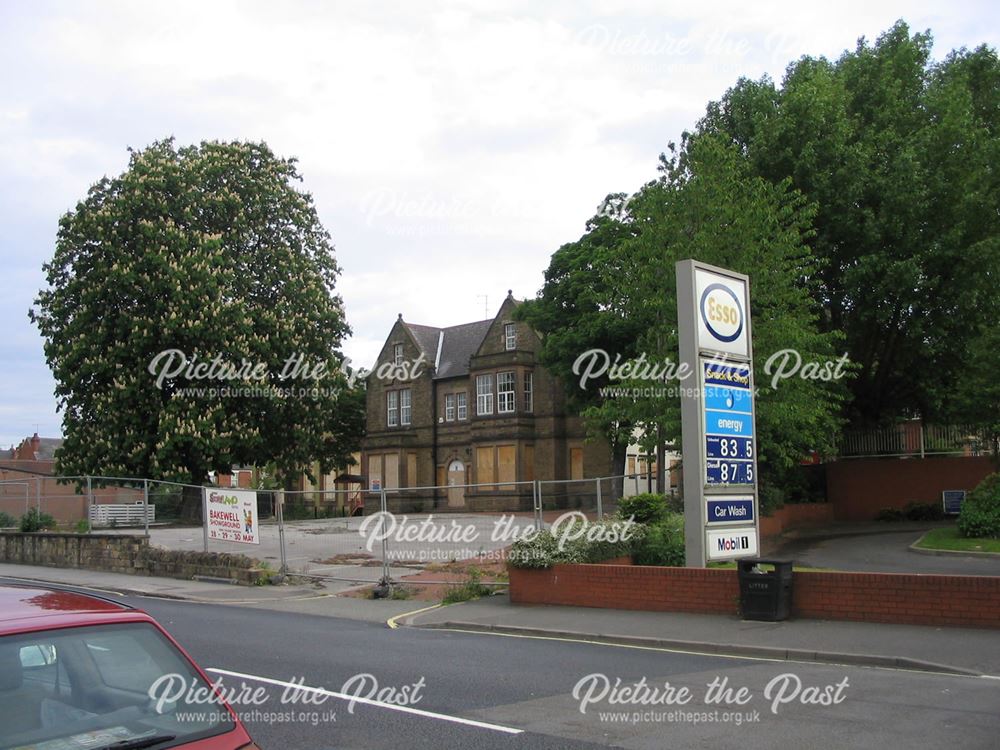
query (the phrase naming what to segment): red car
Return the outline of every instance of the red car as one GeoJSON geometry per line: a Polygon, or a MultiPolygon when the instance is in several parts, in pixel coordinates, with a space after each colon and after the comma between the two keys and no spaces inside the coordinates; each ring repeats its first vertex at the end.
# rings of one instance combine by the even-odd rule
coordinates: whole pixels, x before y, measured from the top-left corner
{"type": "Polygon", "coordinates": [[[131,750],[181,747],[202,750],[259,750],[234,712],[211,687],[211,681],[174,640],[148,614],[113,601],[74,592],[28,587],[0,585],[0,750],[131,750]]]}

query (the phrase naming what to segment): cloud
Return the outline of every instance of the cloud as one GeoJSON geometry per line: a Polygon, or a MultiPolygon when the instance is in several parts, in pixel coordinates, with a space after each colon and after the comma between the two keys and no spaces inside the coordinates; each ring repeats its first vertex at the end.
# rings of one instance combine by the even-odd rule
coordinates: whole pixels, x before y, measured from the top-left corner
{"type": "Polygon", "coordinates": [[[57,221],[102,175],[119,173],[127,163],[127,150],[173,134],[181,144],[209,139],[265,139],[280,156],[295,156],[324,223],[333,236],[343,274],[339,285],[355,335],[344,347],[357,363],[370,364],[399,311],[412,322],[443,326],[483,318],[483,295],[492,314],[510,287],[519,298],[535,294],[552,251],[581,234],[584,223],[607,193],[633,190],[655,175],[657,155],[742,75],[780,77],[788,62],[804,54],[836,57],[863,35],[873,38],[904,16],[915,30],[934,29],[939,57],[952,47],[1000,41],[1000,23],[991,5],[976,2],[959,9],[929,2],[757,3],[570,2],[441,2],[434,5],[185,1],[163,4],[123,2],[3,4],[0,8],[0,64],[7,70],[0,102],[0,258],[7,272],[0,314],[6,326],[0,356],[17,374],[19,393],[0,395],[0,430],[19,435],[54,408],[40,343],[24,312],[42,282],[40,267],[51,255],[57,221]]]}

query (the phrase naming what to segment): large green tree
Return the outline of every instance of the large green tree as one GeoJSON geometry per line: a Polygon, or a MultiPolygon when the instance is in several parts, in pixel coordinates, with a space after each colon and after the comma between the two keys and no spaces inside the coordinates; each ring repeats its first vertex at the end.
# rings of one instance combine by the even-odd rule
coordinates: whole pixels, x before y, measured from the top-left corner
{"type": "MultiPolygon", "coordinates": [[[[646,321],[639,348],[653,361],[678,361],[677,309],[675,263],[690,258],[749,274],[757,403],[758,456],[764,487],[784,485],[788,471],[811,450],[827,451],[838,432],[844,381],[803,378],[801,369],[791,377],[775,381],[767,363],[778,351],[795,350],[804,362],[831,363],[837,360],[840,336],[820,331],[815,300],[819,267],[807,244],[815,209],[786,183],[775,185],[753,174],[745,159],[722,139],[705,137],[684,142],[661,159],[661,178],[643,188],[630,203],[639,230],[623,249],[632,262],[620,283],[629,291],[628,313],[646,321]]],[[[625,412],[651,436],[680,444],[680,400],[671,388],[632,400],[608,399],[598,409],[606,413],[625,412]]]]}
{"type": "MultiPolygon", "coordinates": [[[[585,234],[577,241],[565,244],[554,253],[544,276],[544,285],[534,300],[528,300],[517,308],[516,317],[526,321],[544,337],[540,360],[565,385],[569,407],[581,412],[602,402],[599,387],[611,383],[606,373],[580,386],[580,369],[575,367],[582,356],[589,362],[586,352],[595,352],[597,368],[604,364],[603,353],[612,361],[617,357],[628,359],[638,355],[638,338],[643,329],[642,320],[626,314],[627,292],[619,282],[631,260],[622,252],[625,241],[634,235],[635,229],[628,213],[627,198],[624,194],[612,194],[605,199],[598,214],[587,221],[585,234]]],[[[632,436],[632,423],[613,414],[603,421],[595,411],[588,423],[591,432],[603,436],[611,444],[614,460],[613,474],[622,474],[625,467],[625,451],[632,436]]]]}
{"type": "Polygon", "coordinates": [[[789,66],[780,88],[768,79],[739,81],[719,102],[712,103],[697,130],[699,135],[722,136],[744,154],[754,173],[778,185],[787,180],[817,207],[810,244],[821,264],[817,278],[823,330],[845,332],[848,352],[859,368],[847,414],[856,425],[872,424],[902,416],[938,417],[950,413],[955,383],[963,376],[974,340],[983,333],[984,312],[1000,305],[996,271],[1000,250],[1000,175],[995,168],[1000,156],[1000,62],[992,49],[958,50],[936,64],[930,57],[932,41],[929,33],[912,34],[902,21],[872,43],[863,40],[835,61],[805,57],[789,66]]]}
{"type": "MultiPolygon", "coordinates": [[[[793,377],[774,383],[765,368],[772,353],[794,348],[805,362],[833,362],[838,358],[839,336],[819,331],[817,306],[818,266],[807,245],[815,209],[786,183],[776,185],[754,174],[746,160],[724,139],[705,136],[682,144],[661,160],[661,177],[638,191],[615,220],[592,221],[588,235],[554,254],[538,299],[527,305],[527,318],[546,332],[541,359],[570,379],[574,361],[588,347],[605,346],[611,359],[643,360],[671,376],[666,363],[678,363],[677,313],[675,263],[688,257],[746,273],[751,277],[751,303],[758,396],[757,413],[760,465],[764,487],[782,487],[789,471],[808,451],[829,449],[839,429],[839,410],[845,392],[842,383],[793,377]]],[[[608,378],[588,382],[587,394],[576,397],[590,423],[604,430],[610,425],[638,426],[644,431],[643,444],[649,451],[668,443],[680,444],[679,386],[692,386],[670,378],[651,381],[644,376],[614,380],[617,390],[606,389],[608,378]]]]}
{"type": "Polygon", "coordinates": [[[322,227],[310,196],[295,185],[301,180],[294,160],[277,158],[264,143],[210,142],[179,148],[169,139],[132,152],[127,170],[117,177],[101,179],[59,223],[55,255],[45,267],[47,282],[30,314],[45,339],[45,355],[55,378],[65,440],[57,458],[60,471],[67,475],[90,474],[163,478],[202,484],[210,471],[225,472],[234,464],[274,464],[284,476],[307,470],[317,460],[325,469],[345,464],[358,446],[363,427],[363,403],[340,372],[342,338],[350,332],[334,285],[339,273],[329,235],[322,227]]]}

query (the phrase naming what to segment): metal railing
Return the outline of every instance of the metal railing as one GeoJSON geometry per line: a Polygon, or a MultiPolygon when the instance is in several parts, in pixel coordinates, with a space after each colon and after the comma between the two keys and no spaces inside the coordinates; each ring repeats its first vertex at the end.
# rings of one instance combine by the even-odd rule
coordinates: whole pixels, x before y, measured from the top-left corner
{"type": "Polygon", "coordinates": [[[863,430],[847,431],[841,436],[837,451],[839,458],[925,456],[932,455],[961,455],[976,456],[989,454],[993,451],[992,438],[988,431],[981,427],[970,426],[926,424],[918,420],[910,420],[885,427],[863,430]]]}

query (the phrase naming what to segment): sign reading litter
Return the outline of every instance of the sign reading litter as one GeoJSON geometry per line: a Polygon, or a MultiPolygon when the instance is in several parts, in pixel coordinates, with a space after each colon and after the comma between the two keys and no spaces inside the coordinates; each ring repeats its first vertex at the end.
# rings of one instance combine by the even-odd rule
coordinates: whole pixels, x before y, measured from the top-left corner
{"type": "Polygon", "coordinates": [[[213,540],[253,544],[260,544],[257,511],[257,495],[256,491],[213,488],[204,488],[204,498],[208,538],[213,540]]]}

